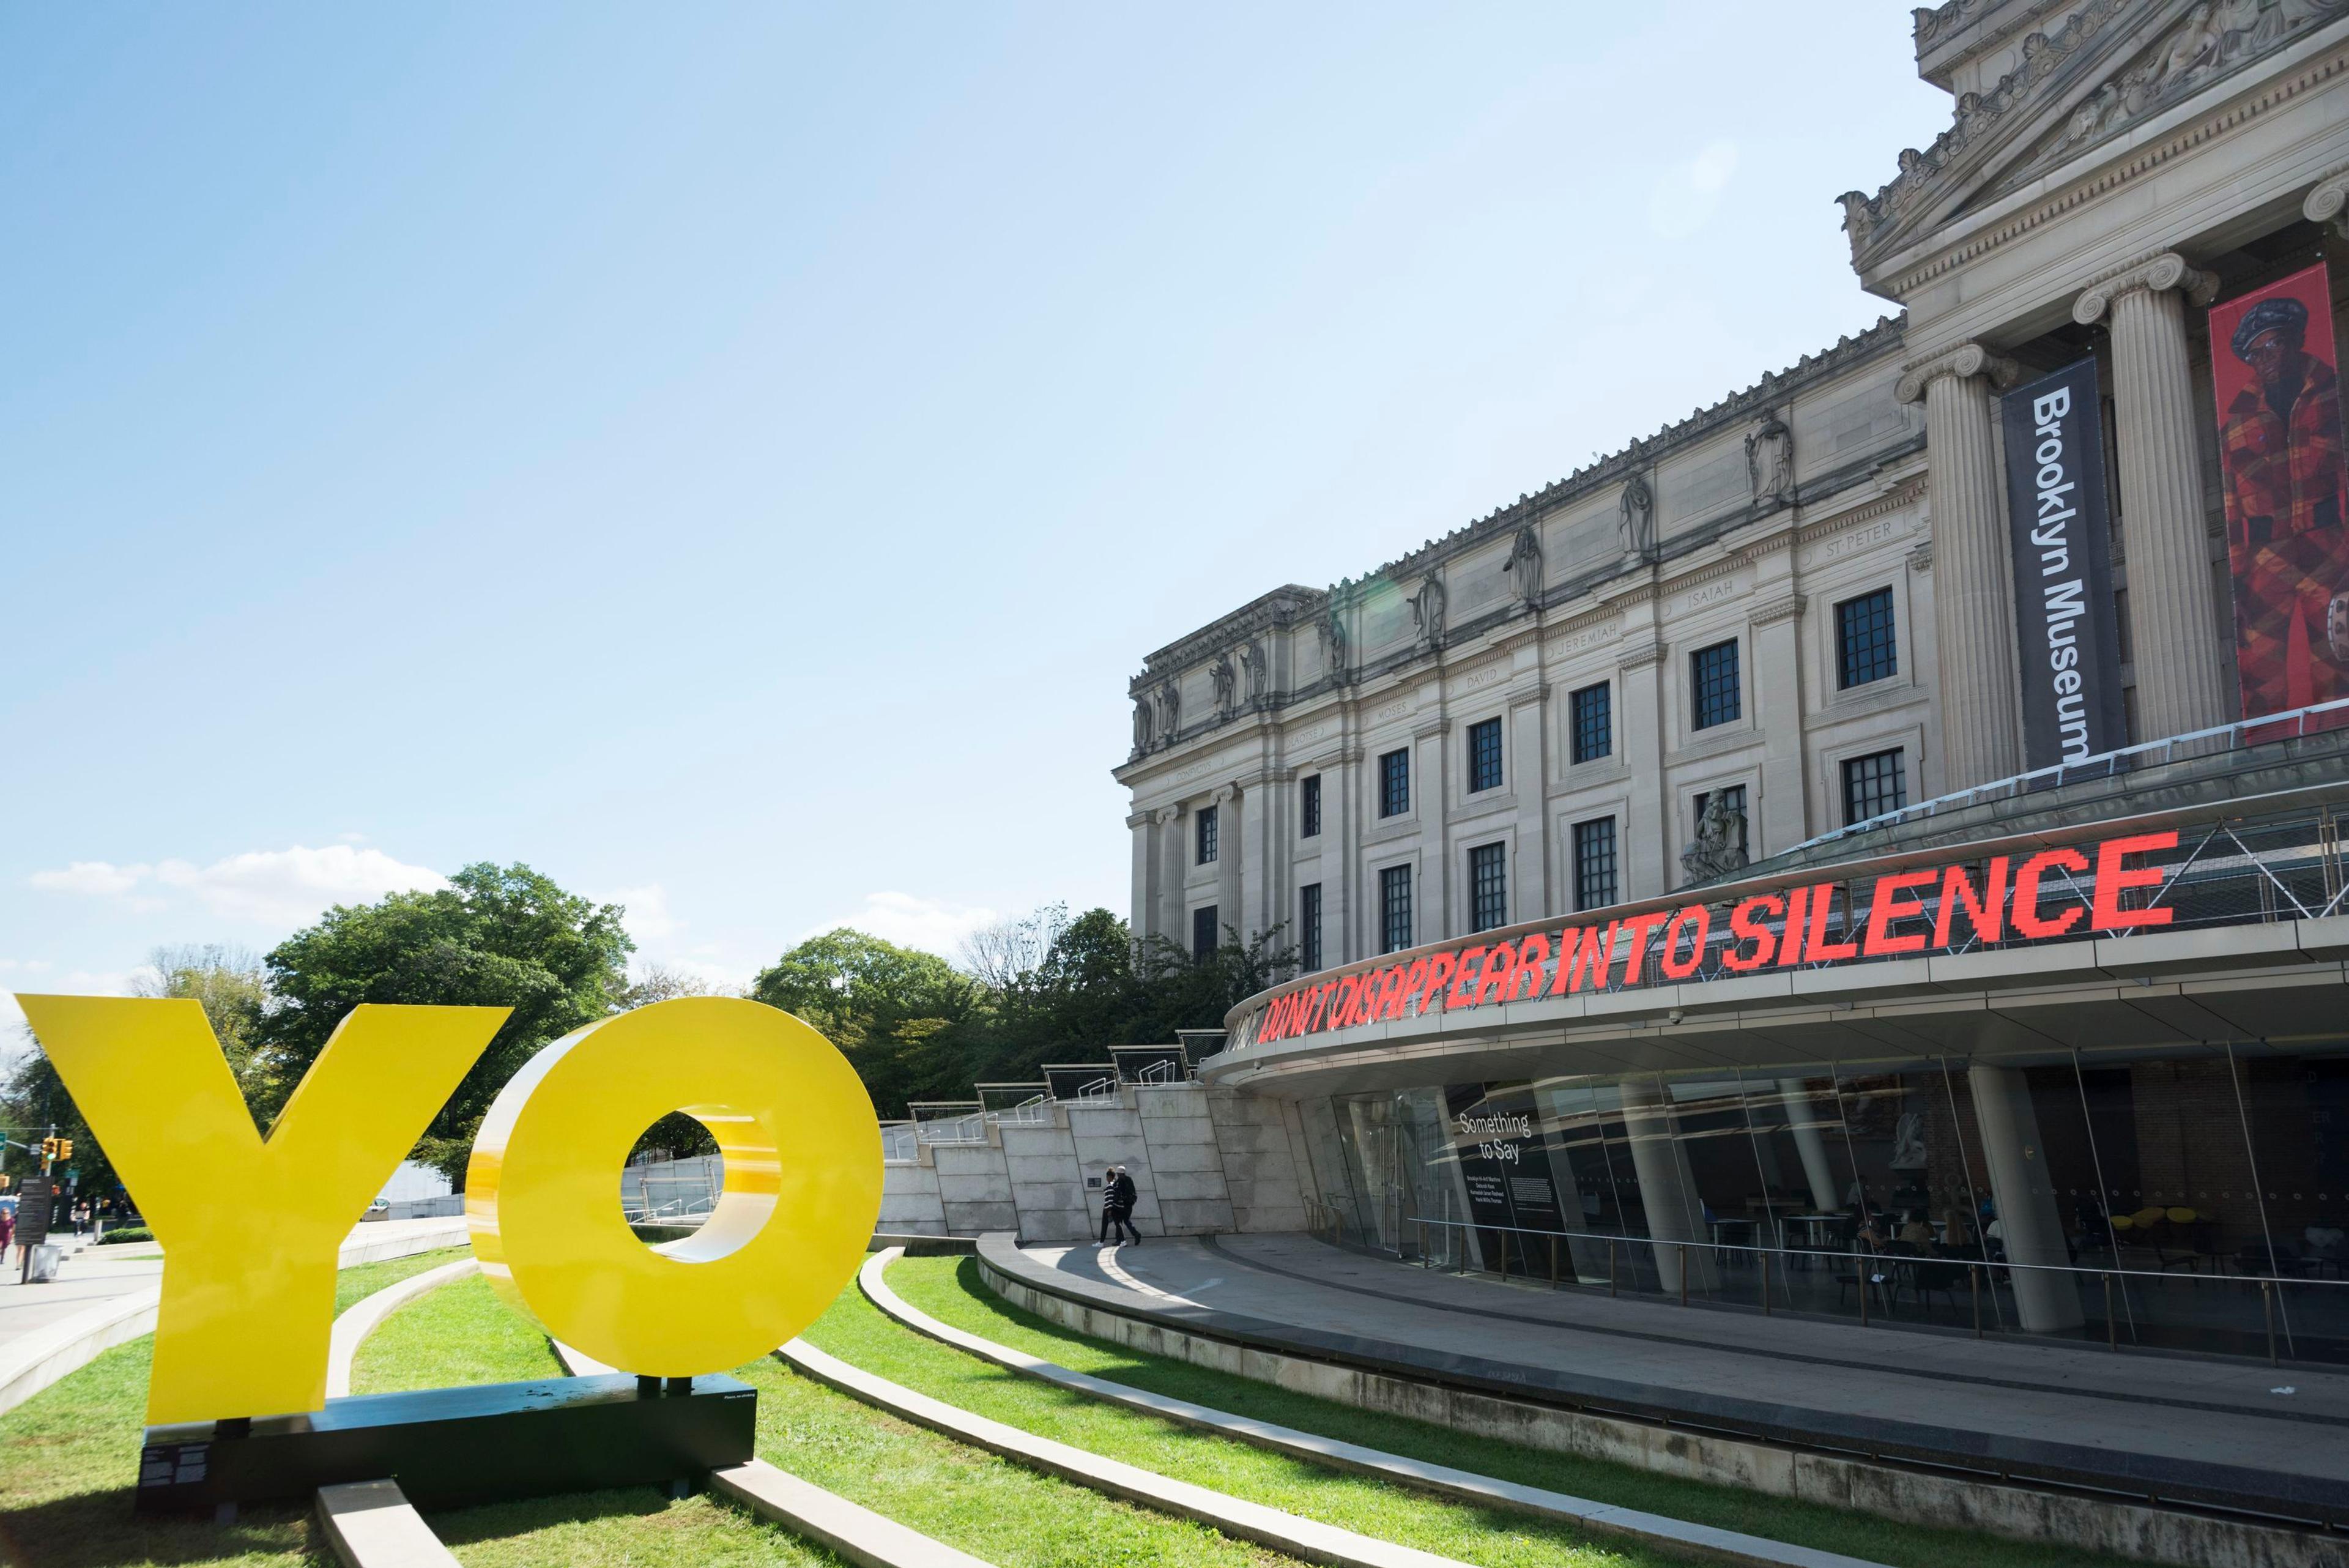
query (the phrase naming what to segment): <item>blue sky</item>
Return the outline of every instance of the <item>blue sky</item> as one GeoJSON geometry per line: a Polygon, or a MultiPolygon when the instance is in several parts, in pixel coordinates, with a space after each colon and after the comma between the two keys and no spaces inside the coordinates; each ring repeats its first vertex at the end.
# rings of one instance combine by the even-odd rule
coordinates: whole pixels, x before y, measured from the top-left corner
{"type": "Polygon", "coordinates": [[[114,990],[159,942],[226,941],[263,950],[325,908],[484,861],[526,861],[576,889],[627,901],[645,956],[736,982],[809,932],[845,921],[949,952],[971,921],[1056,899],[1125,909],[1125,681],[1149,650],[1287,580],[1319,586],[1374,566],[1876,319],[1849,272],[1833,195],[1875,185],[1948,121],[1947,98],[1917,80],[1899,5],[1348,5],[1309,6],[15,6],[0,12],[0,313],[1,990],[114,990]]]}

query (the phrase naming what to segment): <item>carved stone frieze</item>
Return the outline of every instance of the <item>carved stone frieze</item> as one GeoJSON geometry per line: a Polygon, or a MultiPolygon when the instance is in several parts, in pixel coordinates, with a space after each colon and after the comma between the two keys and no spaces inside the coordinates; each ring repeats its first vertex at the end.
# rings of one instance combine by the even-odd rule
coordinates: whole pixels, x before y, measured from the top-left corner
{"type": "MultiPolygon", "coordinates": [[[[2089,0],[2052,32],[2033,32],[2023,40],[2023,61],[1987,93],[1961,95],[1952,125],[1926,150],[1903,150],[1897,176],[1871,197],[1854,191],[1841,197],[1855,266],[1903,240],[1902,219],[1961,192],[1965,182],[1982,180],[1984,159],[1976,150],[2029,134],[2044,104],[2064,100],[2085,86],[2081,72],[2068,68],[2118,40],[2115,29],[2140,25],[2149,7],[2126,0],[2089,0]]],[[[2349,0],[2202,0],[2142,50],[2133,52],[2075,102],[2057,132],[2000,171],[1992,190],[2007,191],[2176,105],[2326,22],[2349,14],[2349,0]]],[[[1963,25],[1956,16],[1934,29],[1963,25]]],[[[1920,48],[1927,34],[1919,12],[1920,48]]]]}

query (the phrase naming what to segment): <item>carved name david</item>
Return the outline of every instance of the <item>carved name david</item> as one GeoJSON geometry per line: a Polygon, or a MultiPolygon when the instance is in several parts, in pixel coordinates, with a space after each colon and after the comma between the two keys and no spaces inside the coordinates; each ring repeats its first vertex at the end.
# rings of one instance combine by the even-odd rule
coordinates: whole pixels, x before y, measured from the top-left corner
{"type": "Polygon", "coordinates": [[[2130,859],[2177,848],[2179,836],[2172,830],[2109,838],[2087,851],[2072,847],[1890,873],[1876,877],[1864,911],[1851,907],[1857,887],[1829,881],[1789,886],[1725,904],[1692,903],[1495,943],[1465,945],[1382,966],[1373,965],[1278,996],[1257,1016],[1252,1042],[1243,1026],[1242,1046],[1438,1012],[1578,992],[1723,978],[1762,971],[1925,954],[1984,944],[2036,942],[2086,933],[2168,926],[2174,911],[2129,898],[2163,882],[2163,869],[2130,859]]]}

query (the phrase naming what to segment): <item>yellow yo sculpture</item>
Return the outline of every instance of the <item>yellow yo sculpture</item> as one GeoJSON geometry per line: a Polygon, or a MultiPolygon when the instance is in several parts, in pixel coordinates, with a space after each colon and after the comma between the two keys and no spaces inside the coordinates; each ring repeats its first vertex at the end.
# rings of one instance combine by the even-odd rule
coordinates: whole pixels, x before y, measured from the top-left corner
{"type": "Polygon", "coordinates": [[[147,1417],[154,1425],[315,1411],[324,1405],[338,1251],[346,1237],[504,1021],[508,1008],[359,1005],[342,1021],[264,1138],[197,1001],[22,994],[16,998],[45,1052],[166,1250],[147,1417]]]}
{"type": "Polygon", "coordinates": [[[812,1322],[855,1272],[878,1215],[883,1174],[878,1121],[864,1088],[843,1056],[812,1027],[774,1008],[743,999],[697,997],[675,999],[598,1022],[545,1046],[508,1082],[482,1122],[468,1168],[466,1211],[473,1247],[492,1286],[555,1338],[619,1369],[643,1376],[682,1377],[725,1370],[771,1352],[812,1322]],[[617,1202],[620,1170],[636,1142],[653,1122],[674,1110],[690,1115],[710,1130],[723,1156],[723,1190],[709,1220],[690,1238],[649,1248],[628,1229],[617,1202]]]}

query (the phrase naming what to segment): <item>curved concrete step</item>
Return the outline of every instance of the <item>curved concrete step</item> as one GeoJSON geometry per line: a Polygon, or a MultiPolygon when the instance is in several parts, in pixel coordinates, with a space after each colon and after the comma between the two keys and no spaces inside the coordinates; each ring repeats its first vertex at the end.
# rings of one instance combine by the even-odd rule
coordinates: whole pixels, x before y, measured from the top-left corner
{"type": "Polygon", "coordinates": [[[316,1493],[316,1512],[328,1545],[344,1568],[457,1568],[458,1561],[437,1538],[393,1480],[380,1480],[322,1487],[316,1493]]]}
{"type": "Polygon", "coordinates": [[[1865,1560],[1588,1500],[1409,1458],[1155,1394],[1086,1375],[937,1321],[895,1294],[883,1275],[898,1254],[894,1249],[873,1255],[859,1272],[859,1285],[880,1310],[912,1329],[1026,1376],[1194,1428],[1330,1466],[1390,1480],[1413,1489],[1482,1505],[1505,1507],[1600,1533],[1702,1554],[1716,1560],[1766,1568],[1883,1568],[1865,1560]]]}
{"type": "Polygon", "coordinates": [[[352,1364],[358,1346],[393,1311],[431,1290],[479,1271],[478,1260],[470,1256],[401,1280],[357,1302],[336,1318],[330,1333],[326,1395],[330,1398],[349,1396],[352,1364]]]}
{"type": "Polygon", "coordinates": [[[930,1429],[1092,1490],[1195,1521],[1293,1556],[1339,1568],[1464,1568],[1458,1561],[1339,1528],[1114,1460],[976,1415],[862,1370],[796,1338],[777,1352],[796,1369],[843,1393],[930,1429]]]}

